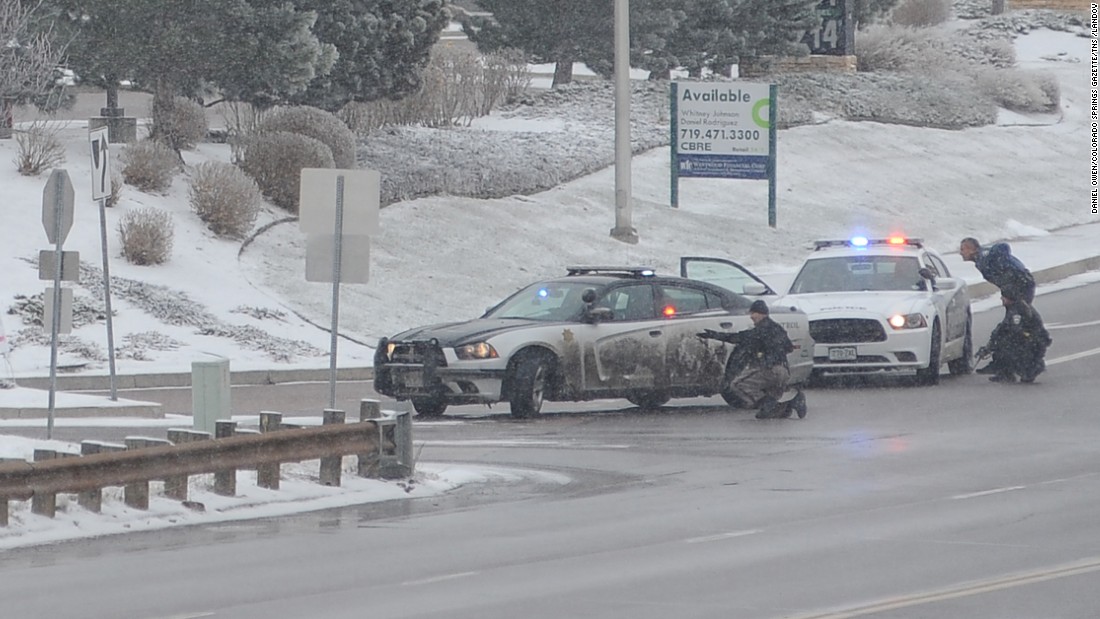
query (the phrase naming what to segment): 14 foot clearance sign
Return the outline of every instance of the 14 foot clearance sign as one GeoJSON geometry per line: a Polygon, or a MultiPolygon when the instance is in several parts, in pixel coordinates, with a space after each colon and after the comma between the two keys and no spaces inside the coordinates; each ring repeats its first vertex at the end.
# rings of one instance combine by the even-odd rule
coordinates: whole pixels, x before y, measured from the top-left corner
{"type": "MultiPolygon", "coordinates": [[[[742,82],[672,82],[670,95],[671,103],[671,205],[678,207],[678,179],[692,177],[743,179],[768,179],[774,186],[775,172],[775,115],[776,89],[774,85],[742,82]]],[[[774,191],[769,191],[769,221],[774,228],[774,191]]]]}

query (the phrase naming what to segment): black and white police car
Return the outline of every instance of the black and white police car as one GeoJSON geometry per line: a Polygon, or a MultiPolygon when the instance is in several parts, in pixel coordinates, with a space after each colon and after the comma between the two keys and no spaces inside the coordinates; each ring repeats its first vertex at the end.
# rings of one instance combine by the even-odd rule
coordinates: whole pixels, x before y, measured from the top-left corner
{"type": "Polygon", "coordinates": [[[972,370],[972,322],[968,292],[964,280],[953,278],[941,256],[917,239],[895,236],[874,239],[860,236],[845,240],[817,240],[813,253],[808,256],[781,302],[799,307],[809,315],[811,336],[815,339],[814,374],[821,376],[858,373],[890,373],[915,375],[921,384],[937,384],[942,364],[947,363],[951,375],[969,374],[972,370]]]}
{"type": "MultiPolygon", "coordinates": [[[[421,327],[381,340],[374,361],[376,391],[402,401],[410,399],[419,416],[441,416],[449,405],[509,403],[512,417],[525,418],[539,413],[544,400],[563,402],[622,397],[641,407],[658,407],[672,398],[722,394],[733,345],[696,336],[705,329],[730,332],[751,328],[748,311],[753,299],[726,288],[686,278],[656,275],[651,268],[571,267],[563,277],[537,282],[519,290],[474,320],[421,327]]],[[[789,356],[792,384],[806,381],[812,369],[812,345],[806,313],[789,307],[773,306],[770,316],[785,327],[796,348],[789,356]]],[[[743,273],[745,280],[758,282],[754,275],[743,273]]],[[[737,399],[723,394],[732,404],[737,399]]]]}

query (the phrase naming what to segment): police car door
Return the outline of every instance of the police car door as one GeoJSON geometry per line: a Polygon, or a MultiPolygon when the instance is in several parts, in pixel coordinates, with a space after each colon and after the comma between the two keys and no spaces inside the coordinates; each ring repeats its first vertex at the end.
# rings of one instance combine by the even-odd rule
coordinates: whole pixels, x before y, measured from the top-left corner
{"type": "Polygon", "coordinates": [[[706,329],[727,332],[734,332],[751,327],[751,320],[746,316],[733,316],[722,306],[722,298],[715,293],[683,283],[666,282],[658,285],[658,311],[662,316],[666,338],[666,353],[665,360],[670,387],[682,387],[689,391],[695,391],[704,385],[717,386],[724,374],[725,363],[729,353],[729,346],[716,346],[713,340],[703,340],[696,335],[706,329]]]}
{"type": "Polygon", "coordinates": [[[701,281],[716,285],[741,295],[759,296],[776,295],[775,291],[761,279],[737,263],[726,259],[707,257],[681,257],[680,262],[681,277],[701,281]]]}
{"type": "Polygon", "coordinates": [[[665,332],[657,313],[654,287],[647,282],[613,287],[594,303],[594,307],[611,309],[611,316],[582,330],[585,340],[585,359],[582,365],[584,391],[590,393],[660,387],[667,383],[665,364],[665,332]]]}

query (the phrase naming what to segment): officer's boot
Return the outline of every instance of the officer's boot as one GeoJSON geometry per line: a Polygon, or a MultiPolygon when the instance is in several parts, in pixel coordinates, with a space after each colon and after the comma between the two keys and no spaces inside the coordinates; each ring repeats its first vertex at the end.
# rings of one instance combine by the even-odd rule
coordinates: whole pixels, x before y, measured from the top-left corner
{"type": "Polygon", "coordinates": [[[771,396],[763,396],[757,403],[758,411],[756,415],[756,419],[771,419],[780,418],[790,413],[786,409],[785,405],[781,404],[777,399],[771,396]]]}

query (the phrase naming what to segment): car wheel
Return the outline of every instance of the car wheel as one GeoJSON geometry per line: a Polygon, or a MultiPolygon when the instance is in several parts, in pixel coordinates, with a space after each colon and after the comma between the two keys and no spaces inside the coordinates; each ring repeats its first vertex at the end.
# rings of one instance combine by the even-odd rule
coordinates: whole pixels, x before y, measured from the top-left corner
{"type": "Polygon", "coordinates": [[[651,409],[658,408],[665,404],[671,399],[668,394],[658,391],[644,391],[633,394],[627,396],[626,399],[634,405],[644,409],[651,409]]]}
{"type": "Polygon", "coordinates": [[[545,390],[550,371],[550,361],[542,354],[528,354],[519,360],[515,367],[509,399],[511,414],[513,418],[528,418],[539,414],[543,402],[545,390]]]}
{"type": "Polygon", "coordinates": [[[918,384],[930,386],[938,384],[940,375],[942,342],[941,341],[941,333],[939,323],[935,321],[931,334],[929,363],[928,367],[918,370],[916,376],[918,384]]]}
{"type": "Polygon", "coordinates": [[[948,362],[948,366],[950,374],[955,375],[967,375],[973,373],[973,350],[971,322],[971,316],[968,314],[963,346],[962,355],[960,358],[948,362]]]}
{"type": "Polygon", "coordinates": [[[448,405],[444,398],[437,396],[429,396],[427,397],[417,397],[411,398],[412,405],[418,416],[423,417],[438,417],[443,415],[448,405]]]}

